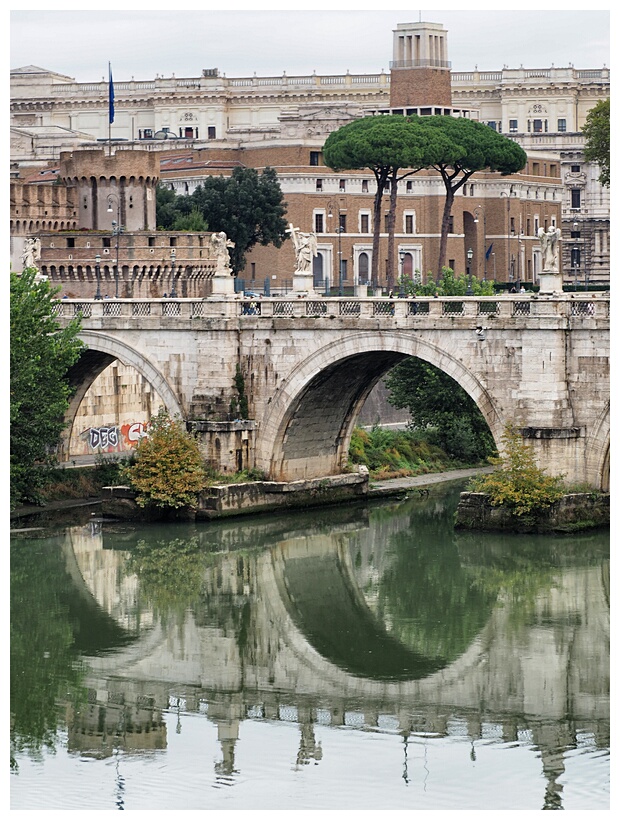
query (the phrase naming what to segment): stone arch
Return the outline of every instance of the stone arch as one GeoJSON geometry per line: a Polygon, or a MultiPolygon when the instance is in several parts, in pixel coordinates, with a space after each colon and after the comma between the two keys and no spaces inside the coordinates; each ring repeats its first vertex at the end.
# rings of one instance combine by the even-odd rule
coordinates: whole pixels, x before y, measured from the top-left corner
{"type": "Polygon", "coordinates": [[[584,448],[586,463],[586,479],[587,483],[606,492],[609,492],[610,482],[610,435],[611,431],[610,410],[610,405],[608,404],[588,431],[584,448]]]}
{"type": "Polygon", "coordinates": [[[477,377],[460,360],[435,344],[413,335],[387,331],[382,333],[362,332],[312,353],[294,369],[275,394],[262,424],[256,451],[257,466],[276,480],[291,480],[324,476],[341,472],[346,463],[351,435],[357,415],[374,386],[385,373],[406,357],[415,356],[437,367],[455,380],[475,402],[485,418],[495,441],[498,445],[506,422],[489,393],[477,377]]]}
{"type": "Polygon", "coordinates": [[[61,444],[61,453],[66,454],[74,421],[79,407],[87,391],[92,383],[108,365],[117,360],[128,366],[132,367],[145,378],[161,398],[170,416],[185,418],[185,414],[176,394],[163,375],[140,352],[111,336],[83,329],[79,334],[79,338],[84,342],[87,348],[78,361],[68,372],[69,383],[76,388],[65,416],[66,425],[61,444]]]}

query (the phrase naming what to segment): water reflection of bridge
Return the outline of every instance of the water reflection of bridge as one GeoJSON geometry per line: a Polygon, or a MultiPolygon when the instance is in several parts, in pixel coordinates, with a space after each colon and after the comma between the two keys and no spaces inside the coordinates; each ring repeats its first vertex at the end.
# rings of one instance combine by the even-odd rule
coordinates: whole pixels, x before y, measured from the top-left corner
{"type": "MultiPolygon", "coordinates": [[[[165,711],[176,707],[181,721],[185,713],[203,714],[216,727],[222,751],[221,772],[232,771],[240,723],[245,720],[269,720],[299,724],[298,763],[321,756],[315,738],[316,724],[395,732],[404,738],[461,733],[474,740],[492,734],[508,742],[527,739],[540,750],[548,783],[547,802],[554,807],[565,753],[588,735],[601,749],[609,746],[609,653],[592,662],[591,646],[609,633],[609,579],[597,566],[566,566],[554,571],[553,583],[539,588],[524,619],[517,603],[507,595],[490,608],[487,620],[460,655],[446,663],[399,644],[377,615],[374,580],[381,576],[390,560],[384,546],[409,524],[407,515],[363,525],[344,522],[337,532],[281,533],[270,549],[219,553],[204,572],[201,603],[186,611],[171,630],[139,606],[139,581],[125,572],[126,552],[104,548],[102,535],[73,531],[66,553],[75,574],[103,607],[138,637],[114,652],[88,659],[89,705],[71,718],[70,745],[104,754],[115,748],[164,748],[166,743],[165,711]],[[369,662],[364,673],[363,646],[418,670],[401,680],[387,679],[369,662]],[[345,633],[361,651],[350,658],[324,628],[332,616],[338,620],[334,635],[345,633]],[[362,634],[350,636],[353,621],[362,634]]],[[[260,543],[260,526],[222,524],[220,543],[260,543]]]]}

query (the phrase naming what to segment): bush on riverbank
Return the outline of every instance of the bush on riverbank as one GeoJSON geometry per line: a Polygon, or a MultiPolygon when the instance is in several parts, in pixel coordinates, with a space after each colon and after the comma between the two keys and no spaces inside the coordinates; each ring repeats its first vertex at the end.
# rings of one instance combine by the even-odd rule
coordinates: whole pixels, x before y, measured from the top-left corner
{"type": "Polygon", "coordinates": [[[549,507],[566,493],[562,476],[552,476],[537,466],[533,449],[524,442],[519,432],[511,425],[507,425],[502,437],[503,455],[489,459],[491,463],[497,465],[497,469],[488,475],[476,477],[470,481],[470,488],[473,492],[485,494],[493,507],[505,507],[514,516],[526,516],[549,507]]]}
{"type": "Polygon", "coordinates": [[[371,478],[383,480],[393,478],[418,475],[480,465],[480,461],[474,464],[462,462],[451,457],[439,446],[430,442],[428,434],[424,431],[416,430],[405,430],[395,431],[377,427],[369,431],[356,427],[353,431],[348,459],[352,465],[363,464],[369,468],[371,478]]]}

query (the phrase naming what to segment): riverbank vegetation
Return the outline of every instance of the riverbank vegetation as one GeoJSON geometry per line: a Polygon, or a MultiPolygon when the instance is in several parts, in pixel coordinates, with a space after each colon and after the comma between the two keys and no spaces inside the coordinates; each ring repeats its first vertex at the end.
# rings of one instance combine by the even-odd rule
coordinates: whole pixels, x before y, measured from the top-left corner
{"type": "Polygon", "coordinates": [[[438,444],[435,437],[435,431],[430,430],[410,429],[396,431],[378,427],[367,430],[358,427],[353,430],[349,455],[350,465],[364,465],[368,467],[371,478],[379,480],[419,475],[487,464],[486,460],[478,458],[471,460],[459,458],[449,453],[438,444]]]}
{"type": "Polygon", "coordinates": [[[10,273],[10,503],[12,508],[21,503],[39,503],[42,488],[47,479],[47,472],[55,461],[55,450],[64,426],[64,417],[72,391],[66,374],[81,354],[84,344],[77,338],[80,328],[79,319],[75,319],[62,329],[55,318],[55,297],[59,290],[37,276],[37,268],[27,268],[20,274],[10,273]]]}
{"type": "Polygon", "coordinates": [[[552,476],[537,465],[533,450],[523,439],[520,433],[511,425],[507,425],[502,438],[502,455],[490,458],[490,462],[496,466],[496,470],[487,475],[474,477],[470,482],[470,491],[486,494],[492,506],[505,508],[518,517],[526,516],[549,507],[567,492],[562,476],[552,476]]]}

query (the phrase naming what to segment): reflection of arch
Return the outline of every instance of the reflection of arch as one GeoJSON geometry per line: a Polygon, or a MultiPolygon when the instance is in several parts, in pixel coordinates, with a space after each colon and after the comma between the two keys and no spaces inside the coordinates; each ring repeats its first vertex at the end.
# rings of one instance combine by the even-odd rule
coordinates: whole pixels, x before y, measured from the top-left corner
{"type": "Polygon", "coordinates": [[[160,397],[170,416],[184,418],[184,413],[175,393],[159,370],[139,352],[113,337],[83,329],[79,334],[79,338],[86,344],[87,348],[78,361],[68,372],[68,381],[76,389],[64,418],[67,423],[63,437],[63,445],[69,440],[73,423],[80,405],[91,384],[104,369],[115,360],[132,367],[143,376],[160,397]]]}
{"type": "Polygon", "coordinates": [[[352,338],[334,343],[327,348],[313,353],[294,370],[273,397],[264,423],[256,456],[257,466],[275,479],[287,480],[339,473],[346,462],[351,433],[359,411],[374,386],[384,374],[405,357],[416,356],[432,364],[453,378],[472,398],[482,413],[496,442],[500,442],[505,422],[490,395],[478,379],[454,355],[415,335],[384,331],[380,333],[361,332],[352,338]]]}
{"type": "Polygon", "coordinates": [[[355,581],[348,552],[342,542],[335,548],[325,547],[323,540],[313,548],[304,538],[302,549],[297,549],[294,540],[272,552],[273,566],[282,602],[296,626],[323,659],[349,674],[374,681],[417,680],[434,673],[446,665],[444,659],[425,656],[407,647],[387,632],[384,626],[370,610],[355,581]]]}

